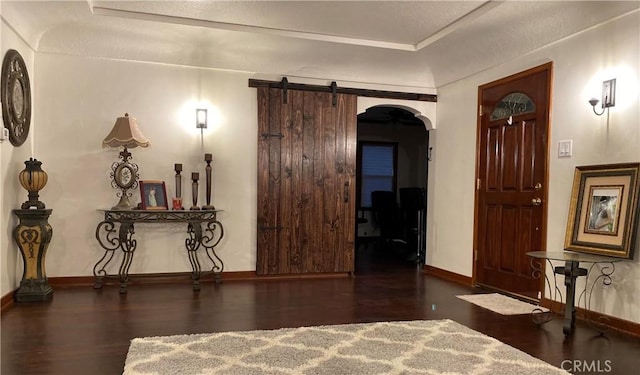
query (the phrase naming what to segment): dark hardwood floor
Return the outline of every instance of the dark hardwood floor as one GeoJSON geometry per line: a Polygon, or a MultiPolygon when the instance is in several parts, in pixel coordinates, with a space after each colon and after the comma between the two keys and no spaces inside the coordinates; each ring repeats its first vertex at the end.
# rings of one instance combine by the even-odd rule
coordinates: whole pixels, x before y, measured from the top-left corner
{"type": "Polygon", "coordinates": [[[1,371],[2,375],[23,374],[121,374],[130,340],[136,337],[241,330],[272,329],[287,327],[396,320],[451,319],[506,343],[554,365],[568,369],[577,362],[582,370],[587,362],[593,371],[575,371],[582,374],[634,374],[640,366],[640,338],[609,331],[604,337],[583,322],[578,322],[574,334],[566,339],[562,333],[562,320],[560,315],[539,328],[526,316],[502,316],[458,299],[455,295],[482,292],[475,289],[424,275],[416,264],[404,261],[400,257],[388,256],[381,262],[374,262],[367,255],[375,250],[363,248],[358,255],[357,273],[354,278],[241,281],[227,281],[220,285],[209,282],[203,284],[200,293],[194,293],[189,282],[175,282],[163,284],[131,284],[127,295],[119,295],[117,285],[108,285],[97,291],[90,287],[55,287],[53,300],[45,303],[17,303],[1,314],[1,371]]]}

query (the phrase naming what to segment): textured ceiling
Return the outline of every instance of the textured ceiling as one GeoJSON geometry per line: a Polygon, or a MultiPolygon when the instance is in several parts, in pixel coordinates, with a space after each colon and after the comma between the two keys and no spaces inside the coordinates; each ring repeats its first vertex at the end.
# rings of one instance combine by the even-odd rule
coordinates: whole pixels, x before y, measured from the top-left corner
{"type": "Polygon", "coordinates": [[[2,17],[39,52],[143,61],[251,72],[259,76],[285,76],[377,85],[403,86],[419,91],[427,91],[473,74],[629,12],[639,13],[639,1],[344,1],[13,1],[2,0],[2,17]]]}

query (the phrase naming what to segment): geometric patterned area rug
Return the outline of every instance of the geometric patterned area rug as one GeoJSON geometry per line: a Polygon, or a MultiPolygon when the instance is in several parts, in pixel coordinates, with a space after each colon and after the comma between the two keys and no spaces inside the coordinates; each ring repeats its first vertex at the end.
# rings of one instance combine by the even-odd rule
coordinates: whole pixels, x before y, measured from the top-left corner
{"type": "Polygon", "coordinates": [[[515,315],[548,312],[550,311],[546,308],[528,303],[497,293],[490,293],[488,294],[457,295],[457,297],[464,300],[503,315],[515,315]]]}
{"type": "Polygon", "coordinates": [[[564,371],[490,337],[468,328],[451,320],[425,320],[350,324],[294,328],[138,338],[132,340],[124,368],[124,375],[163,374],[277,375],[284,374],[296,375],[385,374],[525,374],[530,375],[545,374],[569,374],[564,371]]]}

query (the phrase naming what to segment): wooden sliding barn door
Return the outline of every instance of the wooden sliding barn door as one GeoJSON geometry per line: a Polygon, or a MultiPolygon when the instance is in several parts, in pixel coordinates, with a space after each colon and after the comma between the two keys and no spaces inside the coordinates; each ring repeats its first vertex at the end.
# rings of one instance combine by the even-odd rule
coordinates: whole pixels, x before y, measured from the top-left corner
{"type": "Polygon", "coordinates": [[[353,272],[354,268],[356,137],[357,113],[357,96],[331,93],[291,90],[284,91],[278,88],[258,87],[258,161],[257,264],[256,269],[258,274],[287,274],[353,272]]]}

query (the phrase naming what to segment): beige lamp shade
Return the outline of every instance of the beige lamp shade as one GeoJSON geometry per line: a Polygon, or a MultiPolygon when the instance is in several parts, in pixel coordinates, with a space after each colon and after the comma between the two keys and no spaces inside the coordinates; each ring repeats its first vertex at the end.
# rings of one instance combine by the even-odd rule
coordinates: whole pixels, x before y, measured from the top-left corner
{"type": "Polygon", "coordinates": [[[127,112],[123,117],[119,117],[116,121],[114,126],[109,134],[105,138],[103,141],[103,147],[119,147],[123,146],[127,148],[143,147],[144,148],[148,147],[150,143],[144,136],[138,127],[135,118],[129,116],[127,112]]]}

